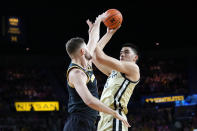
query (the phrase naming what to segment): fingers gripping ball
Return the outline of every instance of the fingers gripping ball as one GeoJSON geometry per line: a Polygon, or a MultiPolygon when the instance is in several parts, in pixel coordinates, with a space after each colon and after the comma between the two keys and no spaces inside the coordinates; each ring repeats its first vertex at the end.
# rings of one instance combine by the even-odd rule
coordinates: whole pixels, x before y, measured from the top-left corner
{"type": "Polygon", "coordinates": [[[103,21],[104,25],[110,29],[115,29],[119,27],[122,23],[123,19],[121,12],[116,9],[110,9],[106,11],[107,16],[103,21]]]}

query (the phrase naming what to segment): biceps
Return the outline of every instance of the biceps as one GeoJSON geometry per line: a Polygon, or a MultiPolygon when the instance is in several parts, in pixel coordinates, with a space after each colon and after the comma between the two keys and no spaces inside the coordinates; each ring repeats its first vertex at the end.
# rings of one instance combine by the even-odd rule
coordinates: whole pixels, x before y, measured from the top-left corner
{"type": "Polygon", "coordinates": [[[93,60],[93,62],[98,69],[104,74],[108,76],[109,76],[112,70],[112,69],[104,65],[99,63],[99,62],[96,61],[98,60],[93,60]]]}

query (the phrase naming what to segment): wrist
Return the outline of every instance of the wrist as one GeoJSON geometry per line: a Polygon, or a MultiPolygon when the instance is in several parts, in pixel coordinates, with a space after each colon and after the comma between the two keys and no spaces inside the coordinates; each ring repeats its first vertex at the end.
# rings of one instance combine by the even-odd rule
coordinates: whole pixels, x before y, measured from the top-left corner
{"type": "Polygon", "coordinates": [[[108,37],[112,37],[113,35],[113,33],[109,32],[110,33],[106,33],[106,34],[108,37]]]}
{"type": "Polygon", "coordinates": [[[97,42],[97,39],[93,38],[90,38],[88,42],[88,43],[92,42],[90,43],[94,42],[97,42]]]}
{"type": "Polygon", "coordinates": [[[106,31],[108,32],[105,34],[111,35],[115,34],[114,33],[110,31],[106,31]]]}
{"type": "Polygon", "coordinates": [[[115,110],[113,110],[112,115],[115,117],[117,113],[115,110]]]}

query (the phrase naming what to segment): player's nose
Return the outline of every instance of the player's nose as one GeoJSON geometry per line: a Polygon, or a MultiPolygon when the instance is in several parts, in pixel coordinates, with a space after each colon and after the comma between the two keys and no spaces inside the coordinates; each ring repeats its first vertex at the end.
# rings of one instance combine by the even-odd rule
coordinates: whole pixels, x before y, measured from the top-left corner
{"type": "Polygon", "coordinates": [[[122,54],[121,52],[120,57],[124,57],[125,56],[123,52],[122,54]]]}

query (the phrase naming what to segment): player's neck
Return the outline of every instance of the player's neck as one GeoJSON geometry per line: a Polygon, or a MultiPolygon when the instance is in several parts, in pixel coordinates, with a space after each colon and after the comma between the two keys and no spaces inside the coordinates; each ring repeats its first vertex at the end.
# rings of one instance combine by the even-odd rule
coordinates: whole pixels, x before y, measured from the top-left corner
{"type": "Polygon", "coordinates": [[[85,60],[76,59],[72,59],[72,63],[76,64],[84,68],[87,66],[87,61],[85,60]]]}

